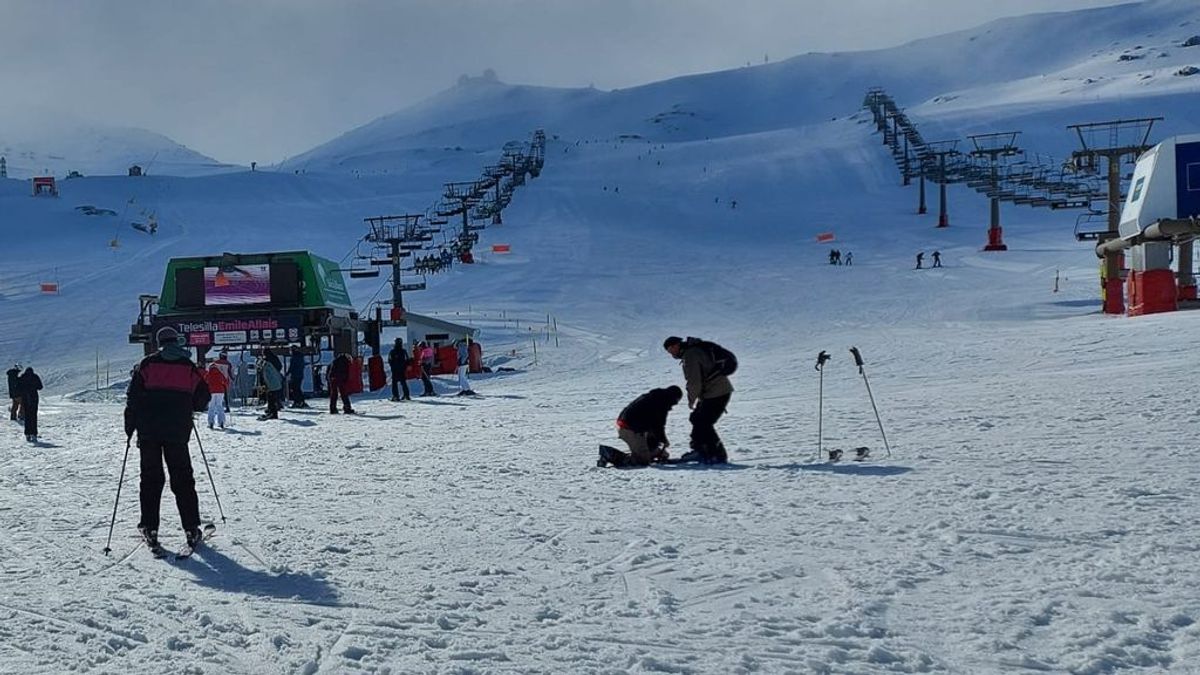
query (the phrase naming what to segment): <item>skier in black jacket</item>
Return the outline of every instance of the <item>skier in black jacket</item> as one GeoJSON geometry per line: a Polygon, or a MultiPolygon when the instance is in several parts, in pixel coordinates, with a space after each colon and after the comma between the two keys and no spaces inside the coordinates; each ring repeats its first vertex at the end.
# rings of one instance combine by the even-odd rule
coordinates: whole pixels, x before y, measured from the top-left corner
{"type": "Polygon", "coordinates": [[[7,372],[6,370],[8,393],[11,400],[10,417],[11,422],[19,419],[23,419],[23,414],[21,411],[21,396],[19,384],[20,364],[15,364],[7,372]]]}
{"type": "Polygon", "coordinates": [[[637,398],[623,409],[617,418],[618,437],[628,445],[629,454],[601,445],[601,459],[617,466],[645,466],[654,461],[663,461],[668,458],[666,449],[671,445],[664,428],[671,409],[682,400],[683,392],[677,385],[664,388],[653,389],[637,398]]]}
{"type": "Polygon", "coordinates": [[[38,435],[37,416],[38,412],[39,396],[38,392],[43,388],[43,383],[31,367],[27,367],[18,380],[18,388],[21,394],[21,404],[24,416],[24,429],[27,441],[36,443],[38,435]]]}
{"type": "Polygon", "coordinates": [[[402,338],[396,338],[393,347],[388,356],[388,362],[391,370],[392,382],[392,401],[411,400],[410,391],[406,379],[406,372],[410,362],[410,357],[404,346],[402,338]],[[403,392],[403,398],[400,397],[400,388],[403,392]]]}
{"type": "Polygon", "coordinates": [[[206,411],[211,395],[201,372],[191,361],[174,328],[164,327],[155,334],[159,352],[143,359],[135,368],[128,389],[124,419],[127,438],[137,431],[141,473],[140,487],[141,521],[137,527],[150,547],[157,547],[161,496],[165,481],[163,466],[164,459],[170,475],[170,484],[189,546],[194,546],[202,540],[199,509],[188,445],[193,428],[193,413],[206,411]]]}

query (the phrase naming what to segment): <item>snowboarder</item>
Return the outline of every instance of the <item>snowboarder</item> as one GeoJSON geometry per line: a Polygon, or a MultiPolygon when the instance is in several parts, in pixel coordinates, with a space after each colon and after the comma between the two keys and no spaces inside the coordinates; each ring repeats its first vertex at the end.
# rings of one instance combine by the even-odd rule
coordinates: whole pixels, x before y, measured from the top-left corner
{"type": "Polygon", "coordinates": [[[934,268],[938,268],[942,267],[941,260],[941,255],[939,251],[935,250],[932,254],[933,263],[932,266],[934,268]]]}
{"type": "Polygon", "coordinates": [[[411,396],[406,377],[406,372],[410,363],[410,357],[404,346],[403,338],[396,338],[393,347],[389,353],[388,360],[392,377],[392,401],[411,400],[411,396]],[[399,396],[402,389],[403,397],[399,396]]]}
{"type": "Polygon", "coordinates": [[[916,257],[916,265],[915,269],[922,269],[922,265],[924,257],[924,252],[919,252],[916,257]]]}
{"type": "Polygon", "coordinates": [[[21,394],[21,405],[24,417],[24,429],[26,440],[32,443],[37,443],[38,432],[37,419],[39,399],[39,392],[43,387],[43,383],[31,367],[26,367],[18,381],[18,388],[21,394]]]}
{"type": "Polygon", "coordinates": [[[431,378],[432,370],[434,363],[435,353],[434,348],[424,341],[420,341],[417,354],[421,369],[421,377],[424,390],[421,395],[424,396],[436,396],[431,378]]]}
{"type": "Polygon", "coordinates": [[[676,336],[670,336],[664,342],[664,348],[673,358],[680,360],[686,381],[686,389],[689,407],[693,410],[689,418],[692,424],[691,451],[680,457],[680,462],[697,461],[704,463],[722,464],[727,462],[727,452],[715,429],[715,424],[724,413],[734,390],[729,378],[719,370],[708,343],[691,337],[686,341],[676,336]]]}
{"type": "Polygon", "coordinates": [[[673,386],[653,389],[635,399],[622,410],[617,419],[618,437],[628,445],[629,454],[602,445],[601,459],[618,467],[631,466],[645,466],[655,461],[664,461],[668,459],[667,448],[671,445],[665,431],[666,420],[671,409],[682,400],[683,394],[681,387],[673,386]]]}
{"type": "Polygon", "coordinates": [[[278,419],[278,413],[282,406],[282,398],[284,387],[284,381],[281,369],[281,362],[270,348],[265,348],[263,356],[261,370],[266,391],[266,410],[261,419],[278,419]]]}
{"type": "Polygon", "coordinates": [[[23,421],[23,417],[20,388],[19,386],[20,364],[15,364],[6,372],[7,378],[7,384],[9,396],[11,400],[10,415],[10,420],[15,421],[23,421]]]}
{"type": "Polygon", "coordinates": [[[305,360],[303,352],[299,346],[292,345],[288,367],[288,374],[291,403],[291,408],[308,408],[302,389],[305,367],[305,360]]]}
{"type": "Polygon", "coordinates": [[[209,390],[211,398],[207,410],[208,427],[214,429],[214,422],[218,422],[220,429],[225,430],[226,412],[224,406],[224,402],[229,386],[229,382],[217,362],[213,362],[204,373],[205,382],[209,390]]]}
{"type": "Polygon", "coordinates": [[[193,413],[206,411],[211,397],[203,376],[180,343],[179,334],[173,327],[162,327],[156,334],[157,353],[143,359],[135,368],[127,392],[127,401],[124,413],[124,426],[128,439],[137,431],[141,470],[140,489],[141,519],[137,528],[149,546],[157,549],[161,494],[166,481],[162,467],[165,462],[188,545],[192,548],[202,540],[198,501],[188,447],[189,436],[193,430],[193,413]]]}
{"type": "Polygon", "coordinates": [[[330,365],[328,374],[329,384],[329,390],[330,414],[337,414],[337,403],[340,396],[342,404],[342,413],[347,414],[355,414],[347,390],[350,377],[350,356],[346,353],[339,353],[330,365]]]}
{"type": "Polygon", "coordinates": [[[469,395],[475,395],[475,392],[471,389],[468,377],[469,363],[469,348],[467,340],[459,340],[456,347],[457,367],[457,372],[460,390],[458,396],[469,395]]]}

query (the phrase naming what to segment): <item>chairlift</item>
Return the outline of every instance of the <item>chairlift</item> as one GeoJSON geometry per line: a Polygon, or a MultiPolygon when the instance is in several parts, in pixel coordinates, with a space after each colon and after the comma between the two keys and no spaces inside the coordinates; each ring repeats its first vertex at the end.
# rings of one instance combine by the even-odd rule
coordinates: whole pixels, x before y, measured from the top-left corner
{"type": "Polygon", "coordinates": [[[356,256],[349,270],[349,274],[352,279],[378,277],[380,273],[379,269],[370,265],[370,259],[364,256],[356,256]]]}

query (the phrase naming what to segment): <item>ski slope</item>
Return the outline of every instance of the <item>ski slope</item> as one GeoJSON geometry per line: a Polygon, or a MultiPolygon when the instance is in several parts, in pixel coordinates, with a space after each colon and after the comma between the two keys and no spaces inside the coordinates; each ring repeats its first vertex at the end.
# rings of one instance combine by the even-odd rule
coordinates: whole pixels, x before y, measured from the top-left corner
{"type": "MultiPolygon", "coordinates": [[[[192,451],[203,515],[218,522],[218,537],[188,562],[154,561],[135,539],[137,466],[125,475],[111,557],[102,554],[122,459],[120,383],[92,392],[96,354],[116,375],[136,361],[137,351],[123,343],[140,293],[156,293],[166,257],[210,252],[306,248],[338,260],[362,236],[361,217],[428,207],[444,181],[469,179],[495,158],[523,114],[475,120],[460,145],[449,114],[423,144],[377,123],[378,153],[367,158],[348,145],[314,150],[303,167],[193,178],[89,178],[64,182],[59,200],[34,200],[23,181],[0,181],[0,212],[7,237],[0,264],[0,359],[33,364],[46,382],[39,446],[28,446],[13,422],[0,439],[0,504],[8,535],[0,553],[0,671],[30,673],[906,673],[1188,673],[1200,671],[1200,593],[1196,592],[1197,478],[1187,462],[1200,419],[1195,360],[1170,357],[1200,325],[1192,312],[1119,319],[1099,315],[1095,254],[1071,237],[1074,215],[1004,206],[1006,253],[984,253],[987,201],[963,187],[950,187],[951,228],[935,230],[936,214],[915,216],[916,187],[905,188],[860,103],[868,82],[835,74],[836,113],[792,124],[728,120],[678,137],[621,137],[642,114],[642,98],[614,99],[603,126],[585,110],[549,135],[544,174],[518,190],[501,226],[482,230],[481,248],[508,242],[514,252],[430,278],[429,290],[406,296],[411,308],[480,326],[486,363],[507,368],[474,381],[480,399],[459,399],[450,377],[438,381],[441,397],[395,404],[383,392],[356,401],[357,418],[285,409],[279,421],[259,421],[253,408],[236,409],[229,431],[199,430],[227,521],[223,524],[197,448],[192,451]],[[717,425],[732,456],[726,468],[677,466],[625,471],[595,468],[595,446],[613,442],[619,408],[648,388],[683,382],[660,342],[669,334],[706,336],[736,351],[741,362],[728,415],[717,425]],[[824,447],[871,446],[873,461],[830,465],[817,460],[817,354],[830,351],[824,384],[824,447]],[[886,455],[850,346],[859,346],[893,454],[886,455]],[[854,266],[829,266],[819,232],[833,232],[854,266]],[[144,210],[156,213],[161,228],[153,238],[128,227],[144,210]],[[941,251],[944,268],[913,270],[915,253],[941,251]],[[34,284],[52,273],[63,282],[60,296],[41,296],[34,284]],[[114,208],[118,217],[82,216],[77,204],[114,208]]],[[[1188,127],[1196,91],[1123,92],[1120,102],[1026,92],[1008,101],[940,109],[934,97],[970,87],[966,79],[937,90],[894,90],[918,123],[959,135],[1016,124],[1045,152],[1070,152],[1066,124],[1127,109],[1167,117],[1166,129],[1188,127]]],[[[1113,17],[1090,41],[1133,43],[1149,31],[1179,32],[1190,3],[1153,2],[1113,17]]],[[[1000,71],[1006,81],[1075,66],[1049,46],[1000,71]]],[[[750,69],[688,84],[714,111],[728,101],[723,79],[744,75],[767,80],[787,71],[750,69]]],[[[508,86],[474,81],[453,94],[461,118],[478,113],[476,89],[508,86]]],[[[667,425],[676,453],[687,445],[686,410],[675,410],[667,425]]],[[[886,60],[917,62],[938,40],[890,51],[886,60]]],[[[169,496],[163,508],[163,541],[182,545],[169,496]]],[[[1055,32],[1097,16],[1085,12],[1052,16],[1055,32]]],[[[990,28],[1018,31],[1051,19],[1025,16],[990,28]]],[[[379,283],[353,283],[351,296],[364,305],[379,283]]]]}

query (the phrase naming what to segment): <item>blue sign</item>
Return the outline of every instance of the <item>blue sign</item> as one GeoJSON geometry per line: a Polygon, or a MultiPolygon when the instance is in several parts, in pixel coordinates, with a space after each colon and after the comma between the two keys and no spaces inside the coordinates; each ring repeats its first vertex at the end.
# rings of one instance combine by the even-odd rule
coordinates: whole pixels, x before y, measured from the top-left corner
{"type": "Polygon", "coordinates": [[[1176,150],[1177,218],[1184,218],[1200,216],[1200,141],[1190,143],[1177,143],[1176,150]]]}

